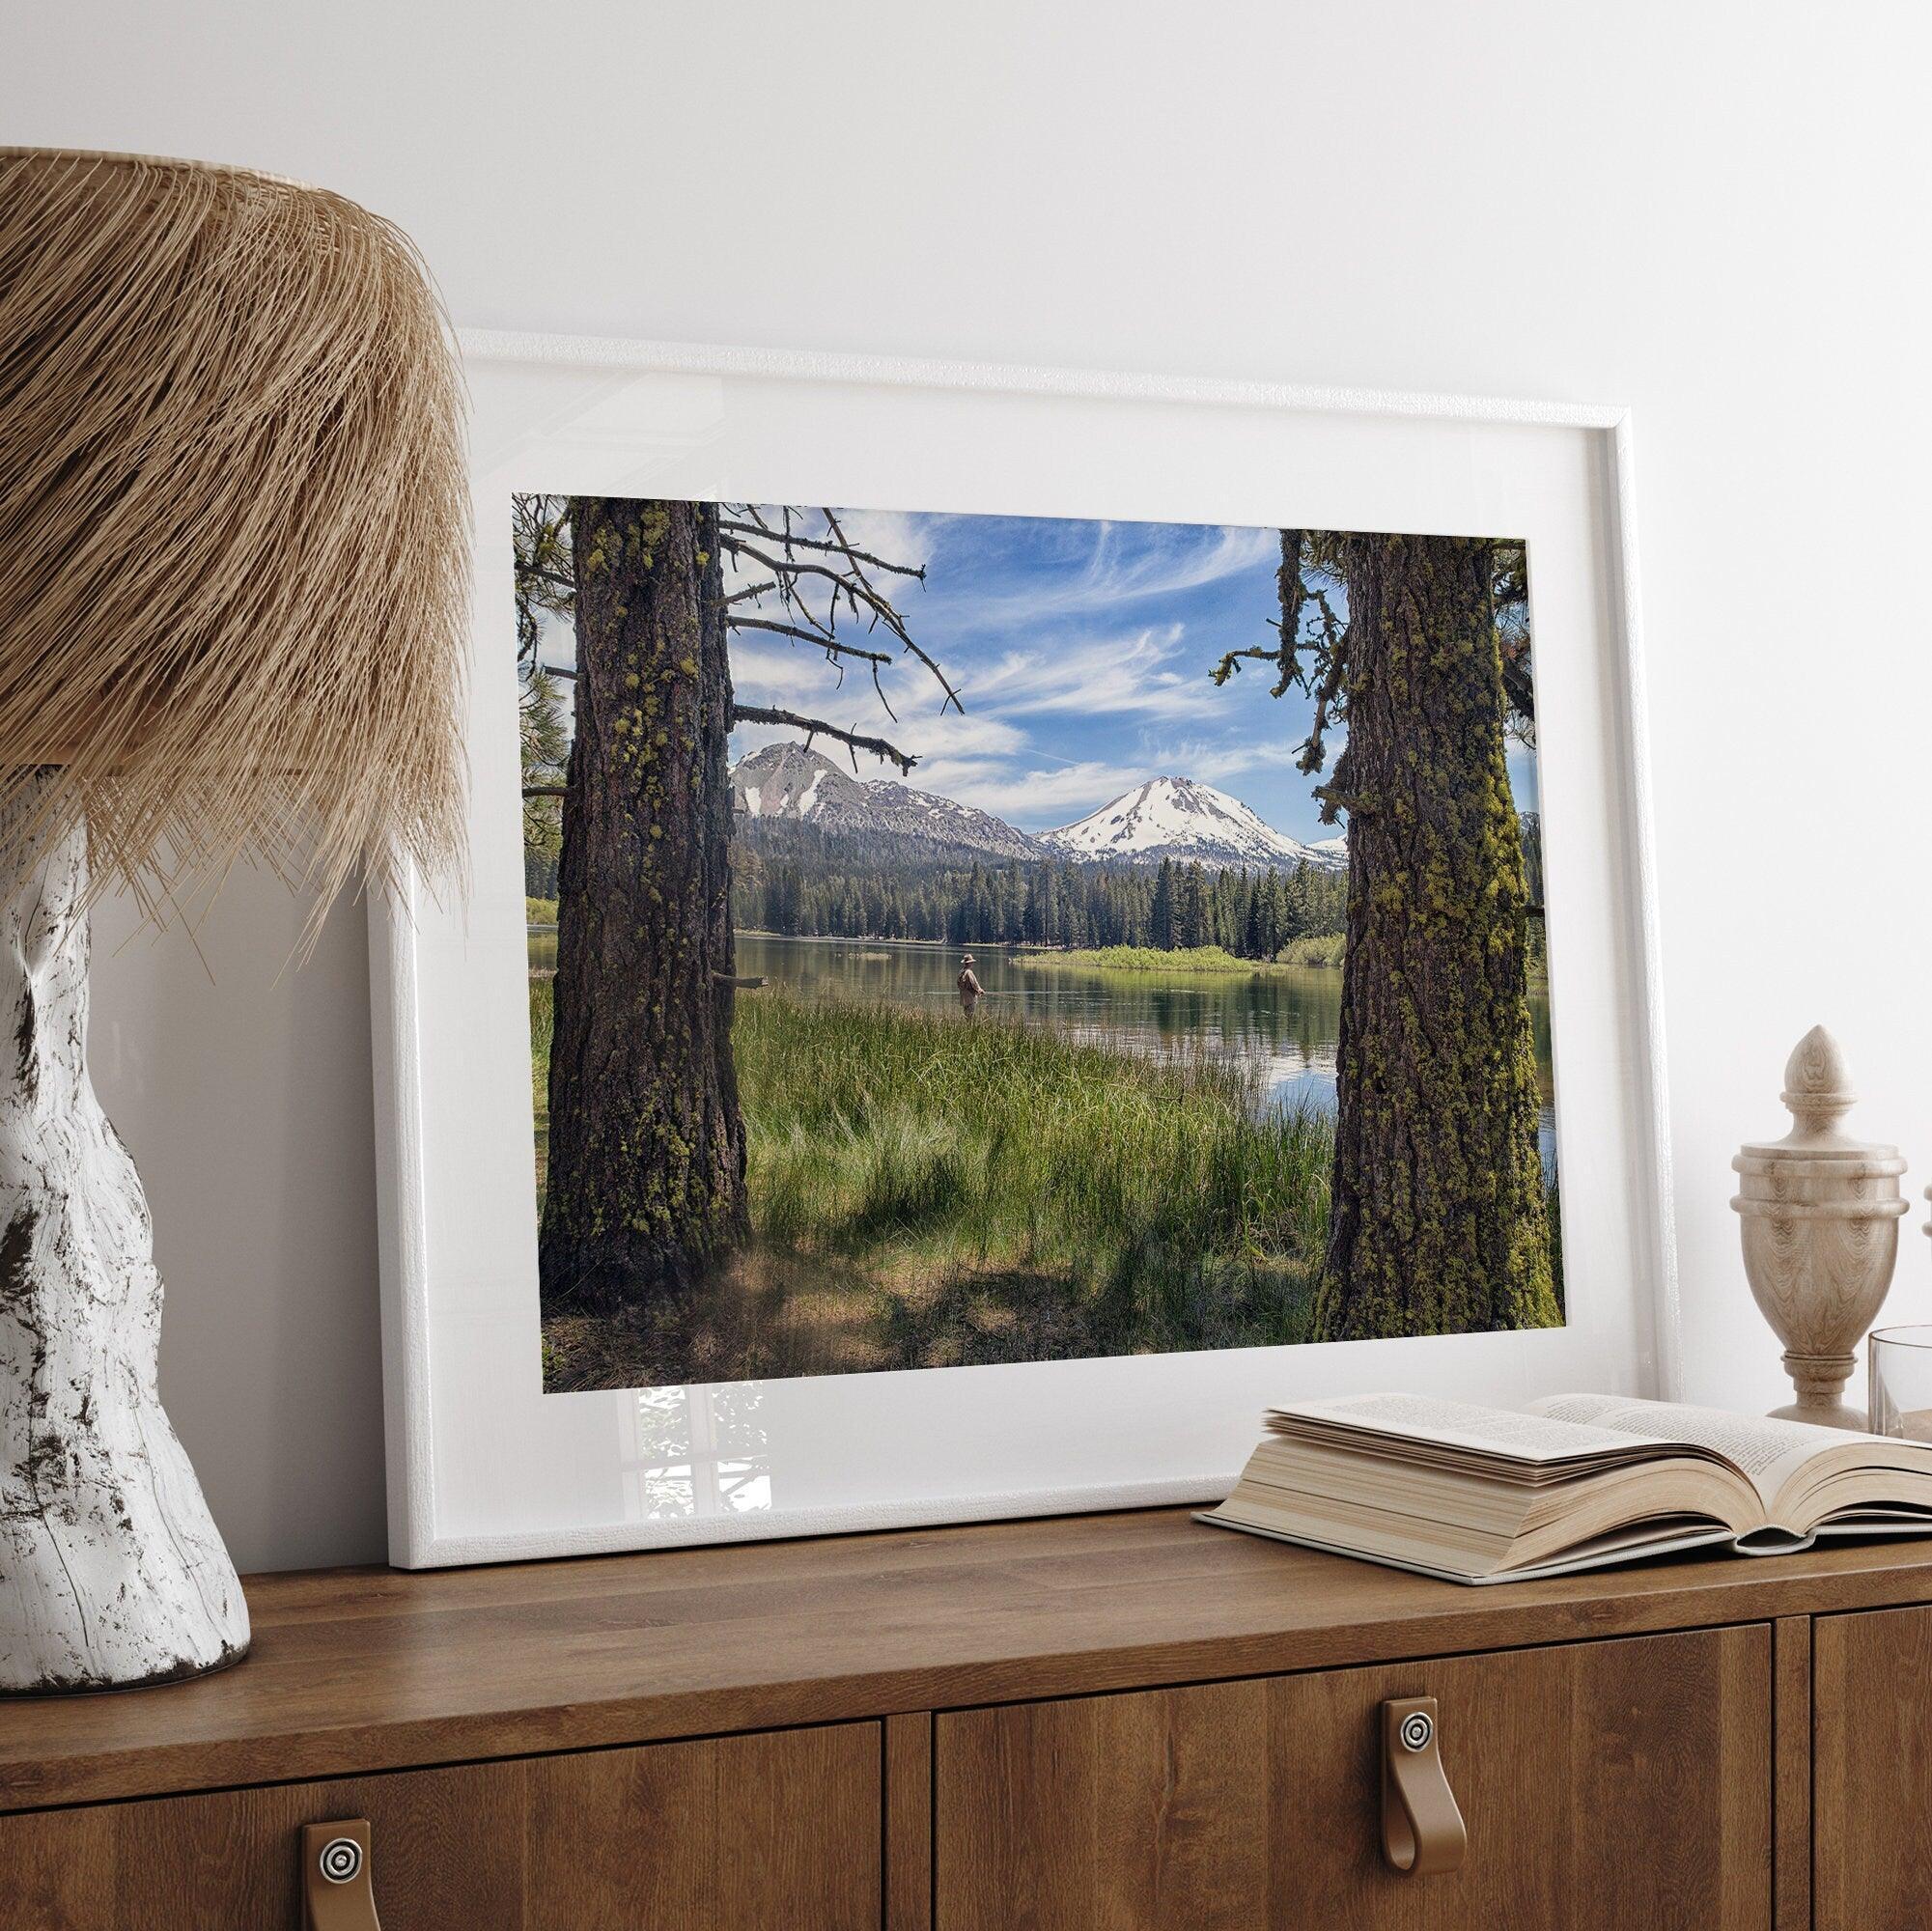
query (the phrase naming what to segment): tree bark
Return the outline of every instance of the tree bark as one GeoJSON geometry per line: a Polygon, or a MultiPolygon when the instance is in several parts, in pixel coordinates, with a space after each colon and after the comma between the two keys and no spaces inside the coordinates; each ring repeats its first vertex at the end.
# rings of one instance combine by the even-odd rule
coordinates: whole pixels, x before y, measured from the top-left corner
{"type": "Polygon", "coordinates": [[[1348,935],[1338,1052],[1338,1111],[1329,1244],[1312,1323],[1314,1339],[1349,1339],[1547,1326],[1560,1319],[1552,1277],[1538,1135],[1540,1100],[1526,991],[1528,901],[1521,835],[1506,774],[1500,658],[1494,628],[1488,545],[1477,541],[1362,535],[1342,540],[1348,597],[1347,745],[1335,767],[1333,791],[1349,811],[1348,935]]]}
{"type": "Polygon", "coordinates": [[[714,506],[674,502],[575,497],[571,506],[575,574],[576,721],[563,813],[547,1178],[539,1251],[544,1306],[605,1312],[685,1291],[746,1233],[745,1145],[730,1041],[736,977],[729,904],[731,811],[727,760],[732,706],[714,506]]]}
{"type": "MultiPolygon", "coordinates": [[[[163,1286],[152,1259],[152,1223],[135,1166],[96,1099],[85,1066],[89,950],[86,833],[76,830],[54,846],[27,877],[0,881],[0,1693],[109,1688],[193,1675],[239,1658],[250,1640],[246,1604],[189,1462],[159,1402],[155,1368],[163,1286]]],[[[30,789],[14,808],[31,812],[37,800],[30,789]]]]}

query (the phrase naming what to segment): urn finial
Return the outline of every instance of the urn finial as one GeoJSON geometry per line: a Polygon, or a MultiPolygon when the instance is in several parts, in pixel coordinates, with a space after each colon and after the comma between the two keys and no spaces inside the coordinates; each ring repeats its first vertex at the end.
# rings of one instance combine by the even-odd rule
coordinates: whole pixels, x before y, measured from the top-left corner
{"type": "Polygon", "coordinates": [[[1784,1143],[1793,1146],[1839,1143],[1842,1137],[1834,1130],[1856,1101],[1842,1051],[1834,1036],[1821,1024],[1813,1026],[1798,1043],[1786,1062],[1781,1099],[1794,1117],[1795,1125],[1784,1143]]]}
{"type": "Polygon", "coordinates": [[[1854,1350],[1881,1306],[1894,1268],[1898,1217],[1909,1209],[1897,1183],[1905,1164],[1892,1145],[1860,1142],[1837,1130],[1855,1100],[1843,1053],[1822,1024],[1808,1031],[1788,1056],[1781,1097],[1795,1123],[1780,1140],[1745,1145],[1732,1163],[1742,1182],[1732,1205],[1742,1217],[1744,1259],[1752,1295],[1785,1348],[1784,1364],[1799,1393],[1797,1404],[1773,1412],[1781,1416],[1849,1428],[1863,1428],[1865,1416],[1842,1403],[1841,1390],[1855,1368],[1854,1350]]]}

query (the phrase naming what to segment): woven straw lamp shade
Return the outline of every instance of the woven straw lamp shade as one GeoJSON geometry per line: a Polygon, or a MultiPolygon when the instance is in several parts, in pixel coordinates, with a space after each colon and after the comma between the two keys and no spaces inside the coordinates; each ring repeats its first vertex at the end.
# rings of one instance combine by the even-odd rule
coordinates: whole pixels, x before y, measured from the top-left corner
{"type": "Polygon", "coordinates": [[[367,860],[383,873],[404,854],[434,878],[461,865],[462,765],[459,735],[468,518],[461,385],[438,303],[411,244],[395,227],[336,195],[255,173],[146,157],[0,148],[0,866],[29,837],[43,847],[85,818],[98,872],[130,882],[217,876],[247,851],[314,882],[322,904],[367,860]]]}
{"type": "Polygon", "coordinates": [[[249,1625],[236,1575],[154,1387],[161,1292],[138,1176],[94,1097],[84,1063],[89,902],[103,882],[128,884],[158,916],[253,855],[315,891],[311,938],[334,894],[357,877],[462,880],[464,772],[460,732],[469,543],[462,387],[442,312],[412,245],[391,225],[333,194],[255,173],[148,157],[0,148],[0,1691],[92,1688],[196,1674],[244,1653],[249,1625]]]}

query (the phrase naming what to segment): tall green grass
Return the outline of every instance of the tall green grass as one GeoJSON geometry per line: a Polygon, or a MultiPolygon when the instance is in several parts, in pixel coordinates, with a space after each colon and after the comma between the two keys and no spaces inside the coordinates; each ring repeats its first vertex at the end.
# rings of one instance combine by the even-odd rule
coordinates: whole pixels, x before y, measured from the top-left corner
{"type": "Polygon", "coordinates": [[[1205,1051],[1158,1063],[1125,1047],[987,1019],[835,999],[805,1001],[772,987],[739,1001],[734,1041],[749,1142],[749,1188],[754,1222],[766,1242],[861,1265],[882,1287],[897,1353],[913,1358],[1015,1358],[1298,1340],[1326,1231],[1330,1129],[1315,1112],[1256,1113],[1249,1076],[1205,1051]]]}
{"type": "MultiPolygon", "coordinates": [[[[1120,1044],[996,1020],[764,988],[736,1001],[734,1050],[748,1139],[748,1189],[757,1240],[688,1305],[658,1306],[635,1322],[546,1324],[562,1361],[546,1386],[602,1386],[1295,1342],[1302,1338],[1327,1233],[1332,1125],[1320,1111],[1260,1109],[1250,1074],[1205,1049],[1156,1061],[1120,1044]]],[[[543,1186],[553,977],[533,973],[529,991],[539,1187],[543,1186]]],[[[1550,1186],[1554,1260],[1561,1264],[1554,1185],[1550,1186]]]]}

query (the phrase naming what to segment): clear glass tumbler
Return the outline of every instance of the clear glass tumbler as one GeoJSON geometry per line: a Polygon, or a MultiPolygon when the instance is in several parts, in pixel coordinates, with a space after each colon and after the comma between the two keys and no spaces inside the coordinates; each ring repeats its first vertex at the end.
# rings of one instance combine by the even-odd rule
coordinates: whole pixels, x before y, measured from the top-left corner
{"type": "Polygon", "coordinates": [[[1875,1329],[1868,1340],[1869,1426],[1871,1433],[1932,1441],[1932,1325],[1922,1324],[1875,1329]]]}

